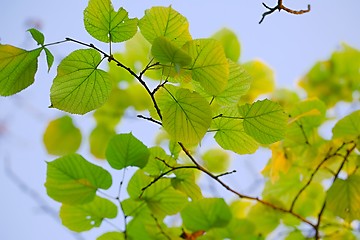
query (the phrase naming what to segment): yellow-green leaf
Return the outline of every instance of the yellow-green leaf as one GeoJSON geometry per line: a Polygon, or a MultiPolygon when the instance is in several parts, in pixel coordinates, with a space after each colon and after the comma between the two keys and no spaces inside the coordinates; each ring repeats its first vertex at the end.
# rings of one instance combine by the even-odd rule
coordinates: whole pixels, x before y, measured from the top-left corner
{"type": "Polygon", "coordinates": [[[108,98],[111,90],[111,85],[108,74],[104,71],[97,68],[102,60],[100,55],[95,49],[81,49],[73,52],[61,61],[57,70],[57,75],[54,80],[50,91],[51,107],[71,113],[80,114],[84,114],[103,105],[108,98]]]}
{"type": "Polygon", "coordinates": [[[198,39],[187,42],[182,48],[192,57],[193,61],[192,65],[188,67],[191,71],[193,80],[198,81],[201,85],[209,94],[216,95],[222,92],[226,87],[228,82],[229,76],[229,64],[224,52],[222,45],[218,41],[211,39],[198,39]]]}
{"type": "Polygon", "coordinates": [[[81,155],[75,154],[70,154],[59,158],[51,162],[48,162],[47,169],[47,176],[45,185],[48,195],[55,200],[63,203],[72,205],[89,203],[94,199],[98,188],[107,189],[111,186],[112,182],[111,175],[104,169],[85,160],[81,155]]]}
{"type": "Polygon", "coordinates": [[[109,142],[106,151],[106,158],[111,166],[115,169],[121,169],[130,166],[136,166],[142,168],[147,164],[148,160],[150,154],[148,149],[142,142],[132,135],[132,132],[127,134],[119,134],[112,137],[109,142]]]}
{"type": "Polygon", "coordinates": [[[43,139],[44,140],[44,144],[49,154],[58,155],[63,155],[76,152],[80,146],[82,137],[79,129],[74,125],[71,117],[67,116],[63,116],[50,122],[49,123],[45,131],[43,139]]]}
{"type": "Polygon", "coordinates": [[[163,36],[173,42],[180,47],[185,44],[185,42],[191,40],[191,36],[189,32],[189,25],[187,19],[176,11],[170,7],[153,7],[150,9],[146,10],[143,18],[139,22],[139,27],[142,34],[151,44],[158,37],[163,36]]]}
{"type": "Polygon", "coordinates": [[[61,219],[63,225],[73,231],[78,232],[86,231],[91,229],[95,227],[100,227],[101,224],[104,218],[115,218],[117,215],[117,206],[109,200],[96,196],[93,201],[85,204],[75,205],[62,204],[59,215],[61,219]]]}
{"type": "Polygon", "coordinates": [[[169,85],[166,85],[157,92],[155,96],[162,114],[163,116],[163,120],[162,124],[165,129],[174,140],[182,142],[185,144],[196,144],[200,142],[210,125],[211,121],[211,110],[207,101],[197,93],[189,90],[169,85]]]}
{"type": "Polygon", "coordinates": [[[360,175],[351,175],[345,180],[337,178],[330,188],[327,193],[326,202],[326,207],[330,210],[336,215],[348,221],[356,220],[360,218],[360,191],[359,187],[360,181],[360,175]]]}
{"type": "Polygon", "coordinates": [[[211,172],[216,173],[223,173],[227,171],[229,164],[230,157],[228,153],[223,150],[219,148],[219,149],[212,148],[212,149],[207,150],[202,156],[203,161],[206,168],[207,169],[211,172]]]}
{"type": "Polygon", "coordinates": [[[44,41],[45,39],[43,34],[38,30],[34,28],[29,29],[26,31],[29,31],[33,38],[38,44],[39,45],[44,45],[44,41]]]}
{"type": "Polygon", "coordinates": [[[0,45],[0,96],[7,96],[12,95],[21,91],[31,85],[34,81],[34,77],[37,70],[38,64],[38,58],[42,50],[41,48],[36,49],[31,51],[27,51],[10,45],[0,45]]]}
{"type": "Polygon", "coordinates": [[[247,104],[239,107],[240,114],[243,118],[244,122],[243,123],[245,132],[251,136],[257,141],[262,144],[270,144],[277,141],[281,140],[284,136],[287,122],[287,117],[280,105],[267,99],[260,101],[258,101],[252,104],[247,104]]]}
{"type": "Polygon", "coordinates": [[[202,197],[201,189],[200,189],[199,185],[197,185],[195,177],[194,169],[181,169],[174,171],[176,177],[171,179],[171,183],[174,188],[184,193],[193,200],[201,199],[202,197]]]}
{"type": "Polygon", "coordinates": [[[128,13],[122,6],[116,13],[110,0],[90,0],[87,7],[84,11],[84,22],[85,28],[89,34],[98,40],[106,43],[111,42],[122,42],[127,40],[131,38],[135,35],[137,31],[137,27],[138,19],[135,18],[131,19],[128,17],[128,13]]]}
{"type": "Polygon", "coordinates": [[[112,137],[116,134],[115,130],[110,128],[106,125],[102,124],[98,124],[92,131],[90,134],[89,139],[90,151],[92,155],[99,159],[105,159],[105,155],[106,149],[111,138],[112,137]]]}
{"type": "Polygon", "coordinates": [[[124,234],[125,233],[119,232],[108,232],[106,233],[105,233],[98,237],[97,240],[123,240],[125,239],[124,234]]]}
{"type": "Polygon", "coordinates": [[[345,137],[354,139],[359,137],[360,135],[360,122],[359,124],[360,118],[360,110],[357,110],[346,116],[338,121],[334,127],[332,131],[333,133],[333,138],[343,138],[341,137],[347,138],[345,137]]]}
{"type": "Polygon", "coordinates": [[[239,59],[241,51],[241,47],[238,39],[235,33],[227,28],[223,28],[214,34],[212,37],[213,38],[220,41],[225,51],[226,57],[235,62],[237,62],[239,59]]]}

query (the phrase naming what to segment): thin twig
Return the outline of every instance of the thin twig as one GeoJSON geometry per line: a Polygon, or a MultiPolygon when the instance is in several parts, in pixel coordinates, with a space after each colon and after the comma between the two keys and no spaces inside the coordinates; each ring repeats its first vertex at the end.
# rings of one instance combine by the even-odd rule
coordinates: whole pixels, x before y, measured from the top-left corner
{"type": "Polygon", "coordinates": [[[309,3],[306,10],[295,10],[288,8],[283,5],[282,0],[278,0],[278,4],[274,7],[270,7],[268,6],[264,3],[262,3],[265,8],[269,10],[269,11],[264,12],[260,21],[259,20],[259,24],[261,24],[265,18],[266,16],[271,14],[275,11],[277,10],[279,11],[283,10],[291,14],[298,15],[303,14],[311,11],[311,7],[309,3]]]}
{"type": "Polygon", "coordinates": [[[140,118],[153,122],[161,126],[162,126],[162,122],[161,122],[150,117],[146,117],[142,115],[138,114],[137,117],[140,118]]]}

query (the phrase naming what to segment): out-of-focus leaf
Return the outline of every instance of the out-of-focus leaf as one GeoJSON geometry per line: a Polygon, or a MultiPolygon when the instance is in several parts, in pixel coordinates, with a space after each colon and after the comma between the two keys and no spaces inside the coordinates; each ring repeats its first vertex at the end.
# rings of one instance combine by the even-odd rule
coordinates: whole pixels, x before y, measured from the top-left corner
{"type": "Polygon", "coordinates": [[[220,41],[225,51],[226,57],[235,62],[237,62],[239,59],[241,51],[241,47],[238,39],[235,33],[227,28],[223,28],[214,34],[211,38],[213,38],[220,41]]]}
{"type": "Polygon", "coordinates": [[[106,233],[105,233],[98,237],[97,240],[125,240],[124,234],[121,232],[108,232],[106,233]]]}
{"type": "Polygon", "coordinates": [[[71,117],[67,116],[63,116],[50,122],[47,127],[43,136],[44,144],[49,154],[56,155],[64,155],[76,152],[80,146],[82,138],[80,130],[74,125],[71,117]]]}
{"type": "Polygon", "coordinates": [[[208,150],[202,155],[202,160],[203,158],[204,165],[210,172],[217,173],[223,173],[227,171],[229,164],[230,157],[228,153],[221,149],[217,149],[213,148],[208,150]]]}
{"type": "Polygon", "coordinates": [[[103,124],[99,124],[94,128],[90,134],[89,138],[90,150],[91,154],[95,156],[96,158],[101,159],[105,159],[106,157],[105,152],[106,154],[106,149],[110,140],[116,133],[114,130],[103,124]]]}

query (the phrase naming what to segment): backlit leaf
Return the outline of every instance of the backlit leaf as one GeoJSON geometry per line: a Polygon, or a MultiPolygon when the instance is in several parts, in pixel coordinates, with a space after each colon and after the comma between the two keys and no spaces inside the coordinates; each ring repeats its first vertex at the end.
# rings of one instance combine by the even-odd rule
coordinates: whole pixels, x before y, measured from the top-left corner
{"type": "Polygon", "coordinates": [[[360,110],[356,111],[355,111],[341,119],[337,122],[332,131],[333,133],[333,138],[349,137],[354,139],[360,136],[360,122],[359,124],[360,118],[360,110]]]}
{"type": "Polygon", "coordinates": [[[74,125],[71,117],[67,116],[62,117],[54,120],[49,123],[45,131],[43,139],[44,140],[44,144],[49,154],[58,155],[63,155],[76,152],[80,146],[82,137],[79,129],[74,125]]]}
{"type": "Polygon", "coordinates": [[[181,215],[183,222],[184,226],[188,229],[192,231],[204,230],[206,231],[218,227],[223,227],[227,225],[231,220],[232,216],[229,206],[225,203],[224,199],[218,198],[204,198],[190,203],[181,211],[181,215]]]}
{"type": "Polygon", "coordinates": [[[34,28],[30,28],[32,29],[28,29],[28,30],[32,36],[34,40],[39,44],[37,45],[44,45],[44,41],[45,39],[43,34],[38,30],[34,28]]]}
{"type": "Polygon", "coordinates": [[[54,57],[52,53],[46,48],[44,48],[44,49],[46,56],[47,63],[48,67],[48,72],[49,72],[52,66],[54,61],[54,57]]]}
{"type": "Polygon", "coordinates": [[[109,140],[108,146],[106,150],[106,158],[111,166],[115,169],[122,169],[129,166],[136,166],[142,168],[147,164],[148,160],[150,154],[148,149],[142,142],[132,135],[132,132],[127,134],[120,134],[116,135],[109,140]]]}
{"type": "Polygon", "coordinates": [[[211,38],[213,38],[221,42],[222,45],[225,51],[226,57],[235,62],[237,62],[238,61],[240,56],[241,48],[239,41],[235,33],[227,28],[224,28],[214,34],[211,38]]]}
{"type": "Polygon", "coordinates": [[[123,233],[121,232],[109,232],[105,233],[97,238],[96,240],[124,240],[125,238],[123,233]]]}
{"type": "Polygon", "coordinates": [[[284,137],[287,120],[287,117],[282,108],[279,104],[266,99],[261,101],[258,101],[252,104],[247,104],[239,107],[239,111],[242,116],[244,120],[244,128],[245,132],[251,136],[261,144],[270,144],[280,140],[284,137]]]}
{"type": "Polygon", "coordinates": [[[31,85],[34,81],[34,77],[37,70],[38,58],[42,49],[40,48],[31,51],[27,51],[10,45],[0,45],[0,96],[7,96],[12,95],[21,91],[31,85]]]}
{"type": "Polygon", "coordinates": [[[163,121],[162,123],[164,128],[175,141],[179,141],[185,144],[196,144],[200,142],[210,125],[211,121],[211,110],[207,101],[196,92],[191,92],[190,90],[166,85],[157,92],[155,96],[162,114],[163,116],[163,121]]]}
{"type": "Polygon", "coordinates": [[[184,66],[186,66],[190,64],[192,60],[191,56],[187,54],[184,50],[180,48],[166,38],[164,37],[157,37],[153,42],[151,50],[152,55],[154,56],[156,60],[163,64],[172,64],[176,67],[180,68],[184,66]]]}
{"type": "Polygon", "coordinates": [[[210,172],[217,173],[222,173],[226,171],[228,169],[230,157],[228,153],[223,150],[219,148],[220,149],[217,149],[213,148],[208,150],[202,155],[203,163],[204,161],[204,165],[210,172]]]}
{"type": "Polygon", "coordinates": [[[326,207],[333,212],[333,214],[351,222],[353,220],[360,219],[360,191],[359,187],[360,181],[360,175],[351,175],[345,180],[339,178],[335,180],[335,181],[329,189],[327,193],[326,202],[326,207]]]}
{"type": "Polygon", "coordinates": [[[189,197],[194,200],[202,198],[202,195],[200,187],[196,184],[195,174],[193,169],[180,169],[175,171],[174,172],[176,177],[171,179],[171,183],[174,188],[184,193],[189,197]]]}
{"type": "Polygon", "coordinates": [[[151,44],[157,37],[163,36],[173,42],[180,47],[185,44],[185,42],[191,40],[191,36],[189,32],[189,25],[186,18],[170,7],[153,7],[150,9],[146,10],[143,18],[139,22],[139,27],[142,34],[151,44]]]}
{"type": "Polygon", "coordinates": [[[213,120],[213,127],[216,132],[214,137],[217,143],[223,148],[227,150],[230,150],[236,153],[243,154],[247,154],[254,153],[258,149],[259,145],[257,141],[256,141],[244,131],[243,121],[240,117],[239,113],[236,108],[235,110],[228,110],[221,113],[227,116],[231,117],[218,117],[213,120]]]}
{"type": "Polygon", "coordinates": [[[170,170],[169,166],[175,167],[176,163],[175,159],[167,155],[164,150],[160,147],[156,146],[149,149],[150,151],[150,155],[149,160],[147,164],[143,169],[143,170],[153,176],[157,176],[165,172],[166,171],[170,170]]]}
{"type": "Polygon", "coordinates": [[[73,52],[65,58],[62,61],[59,65],[57,71],[57,75],[54,79],[50,94],[51,106],[58,109],[72,113],[79,114],[84,114],[99,107],[105,103],[111,91],[111,85],[108,74],[104,71],[97,68],[102,61],[99,53],[93,49],[81,49],[73,52]]]}
{"type": "Polygon", "coordinates": [[[104,218],[115,218],[117,215],[117,206],[109,200],[96,196],[93,201],[85,204],[77,205],[71,205],[63,204],[60,209],[60,213],[59,214],[63,225],[73,231],[78,232],[86,231],[91,229],[95,227],[100,227],[101,224],[104,218]]]}
{"type": "Polygon", "coordinates": [[[187,42],[182,48],[192,57],[193,61],[192,65],[188,67],[191,71],[193,80],[198,81],[201,85],[209,94],[216,95],[223,91],[226,87],[228,82],[229,76],[229,64],[224,52],[222,45],[218,41],[211,39],[200,39],[187,42]]]}
{"type": "Polygon", "coordinates": [[[113,5],[110,0],[90,0],[87,7],[84,12],[84,20],[85,28],[89,34],[98,40],[106,43],[111,42],[122,42],[127,40],[131,38],[136,34],[137,30],[137,26],[138,20],[135,18],[131,19],[128,17],[128,13],[125,9],[121,7],[118,11],[114,11],[113,5]]]}
{"type": "Polygon", "coordinates": [[[106,157],[105,155],[106,149],[111,138],[112,137],[116,134],[115,130],[110,128],[107,126],[103,124],[98,124],[92,131],[90,134],[89,139],[90,151],[92,155],[99,159],[105,159],[106,157]]]}
{"type": "Polygon", "coordinates": [[[75,154],[71,154],[59,158],[51,162],[48,162],[47,169],[47,176],[45,185],[48,195],[55,200],[67,204],[75,205],[76,204],[84,204],[90,202],[94,199],[96,192],[98,188],[107,189],[111,186],[112,182],[111,175],[104,169],[85,160],[81,155],[75,154]]]}

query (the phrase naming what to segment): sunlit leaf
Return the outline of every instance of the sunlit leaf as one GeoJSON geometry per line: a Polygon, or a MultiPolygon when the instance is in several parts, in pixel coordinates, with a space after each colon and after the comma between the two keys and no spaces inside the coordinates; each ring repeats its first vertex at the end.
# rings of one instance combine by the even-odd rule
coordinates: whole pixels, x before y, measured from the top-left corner
{"type": "Polygon", "coordinates": [[[0,96],[7,96],[12,95],[21,91],[31,85],[34,81],[34,77],[37,70],[38,64],[38,58],[42,50],[41,48],[36,49],[31,51],[27,51],[10,45],[0,45],[0,96]]]}
{"type": "Polygon", "coordinates": [[[153,42],[151,50],[152,55],[154,56],[156,60],[163,64],[173,64],[175,67],[180,68],[186,66],[190,64],[192,60],[191,56],[188,54],[182,49],[170,41],[166,38],[161,36],[161,37],[156,38],[153,42]]]}
{"type": "Polygon", "coordinates": [[[210,172],[217,173],[223,173],[227,171],[229,164],[230,157],[228,153],[223,150],[219,148],[220,149],[217,149],[213,148],[208,150],[202,155],[203,163],[204,161],[204,165],[210,172]]]}
{"type": "Polygon", "coordinates": [[[80,130],[74,125],[71,117],[67,116],[63,116],[50,122],[49,123],[45,131],[43,139],[44,140],[44,144],[49,154],[58,155],[63,155],[76,152],[80,146],[82,138],[80,130]]]}
{"type": "Polygon", "coordinates": [[[106,233],[105,233],[98,237],[96,240],[125,240],[124,234],[121,232],[108,232],[106,233]]]}
{"type": "Polygon", "coordinates": [[[193,63],[189,67],[192,73],[193,80],[198,81],[205,90],[210,94],[216,95],[223,91],[226,87],[228,82],[229,76],[229,64],[224,52],[222,45],[218,41],[211,39],[197,39],[199,40],[188,41],[182,48],[193,58],[193,63]]]}
{"type": "Polygon", "coordinates": [[[359,187],[360,181],[360,175],[351,175],[345,180],[337,178],[330,188],[327,193],[326,202],[326,207],[330,210],[336,215],[348,221],[356,220],[360,218],[360,191],[359,187]]]}
{"type": "Polygon", "coordinates": [[[281,143],[282,142],[276,142],[270,146],[270,148],[272,152],[272,156],[267,165],[263,170],[262,173],[266,173],[269,176],[272,183],[276,182],[279,178],[281,172],[283,173],[287,173],[287,172],[291,166],[292,163],[286,157],[286,153],[284,148],[281,143]]]}
{"type": "Polygon", "coordinates": [[[155,96],[162,114],[163,116],[163,120],[162,124],[165,129],[174,140],[182,142],[185,144],[196,144],[200,142],[210,125],[211,121],[211,110],[207,101],[196,92],[192,92],[186,89],[166,85],[157,92],[155,96]]]}
{"type": "Polygon", "coordinates": [[[106,151],[106,158],[111,166],[115,169],[121,169],[130,166],[136,166],[142,169],[146,164],[148,160],[150,154],[148,149],[142,142],[132,135],[132,132],[127,134],[118,134],[111,138],[108,144],[106,151]]]}
{"type": "Polygon", "coordinates": [[[259,203],[258,203],[252,207],[246,219],[252,222],[256,227],[255,233],[259,236],[266,236],[271,232],[279,225],[282,213],[259,203]]]}
{"type": "Polygon", "coordinates": [[[175,159],[166,154],[166,152],[160,147],[153,147],[149,149],[150,153],[149,159],[147,165],[142,169],[146,172],[153,176],[157,176],[171,169],[170,168],[169,166],[173,167],[177,164],[175,159]]]}
{"type": "Polygon", "coordinates": [[[91,229],[95,227],[100,227],[101,224],[104,218],[115,218],[117,215],[117,206],[109,200],[96,196],[93,201],[85,204],[77,205],[71,205],[63,204],[60,209],[60,213],[59,214],[63,225],[73,231],[78,232],[86,231],[91,229]]]}
{"type": "Polygon", "coordinates": [[[146,10],[143,18],[139,22],[139,27],[142,34],[151,44],[158,37],[163,36],[173,42],[180,47],[188,41],[191,40],[191,36],[189,32],[189,25],[186,18],[170,7],[153,7],[150,9],[146,10]]]}
{"type": "Polygon", "coordinates": [[[47,63],[48,67],[48,72],[49,72],[52,66],[54,61],[54,57],[52,53],[46,48],[44,48],[44,49],[46,56],[47,63]]]}
{"type": "Polygon", "coordinates": [[[243,64],[242,65],[247,73],[251,76],[252,80],[249,91],[242,97],[242,101],[250,103],[256,100],[260,95],[272,92],[275,88],[275,84],[274,73],[272,69],[263,62],[259,60],[255,60],[253,61],[247,62],[243,64]]]}
{"type": "Polygon", "coordinates": [[[227,225],[230,221],[232,217],[231,212],[228,206],[223,199],[219,198],[204,198],[190,203],[181,211],[181,215],[183,222],[184,226],[188,229],[192,231],[204,230],[206,231],[212,228],[219,227],[223,227],[227,225]]]}
{"type": "Polygon", "coordinates": [[[239,107],[239,111],[244,120],[243,124],[245,132],[251,136],[260,143],[265,144],[269,144],[280,140],[284,137],[286,125],[287,117],[282,108],[279,104],[266,99],[261,101],[258,101],[252,104],[247,104],[239,107]]]}
{"type": "Polygon", "coordinates": [[[105,71],[98,69],[98,65],[102,62],[100,53],[93,49],[81,49],[73,52],[65,58],[62,61],[59,65],[57,71],[57,75],[55,78],[50,92],[51,106],[58,109],[72,113],[80,114],[84,114],[99,107],[105,103],[111,91],[111,85],[108,74],[105,71]]]}
{"type": "Polygon", "coordinates": [[[131,38],[135,35],[137,31],[137,27],[138,19],[135,18],[131,19],[128,17],[128,13],[125,9],[121,7],[118,11],[114,11],[113,5],[110,0],[90,0],[87,7],[84,11],[84,22],[85,28],[89,34],[98,40],[106,43],[111,42],[122,42],[127,40],[131,38]]]}
{"type": "Polygon", "coordinates": [[[32,29],[28,29],[28,30],[33,38],[38,44],[39,45],[44,45],[44,41],[45,39],[43,34],[38,30],[34,28],[30,28],[32,29]]]}
{"type": "Polygon", "coordinates": [[[47,176],[45,185],[48,195],[55,200],[67,204],[75,205],[76,204],[84,204],[90,202],[94,199],[96,192],[98,188],[107,189],[111,186],[112,182],[111,175],[104,169],[85,160],[81,155],[75,154],[71,154],[59,158],[47,164],[47,176]]]}
{"type": "Polygon", "coordinates": [[[332,130],[333,134],[333,138],[336,138],[349,137],[354,139],[360,136],[360,110],[356,111],[355,111],[343,118],[338,121],[332,130]]]}
{"type": "Polygon", "coordinates": [[[227,28],[224,28],[214,34],[211,38],[213,38],[219,40],[223,46],[223,47],[225,51],[226,57],[235,62],[237,62],[239,59],[241,51],[241,47],[238,39],[235,33],[227,28]]]}
{"type": "Polygon", "coordinates": [[[214,137],[217,143],[223,148],[227,150],[230,150],[236,153],[243,154],[247,154],[254,153],[258,149],[259,145],[257,141],[256,141],[244,131],[243,120],[241,119],[238,111],[233,109],[234,110],[228,110],[221,113],[225,116],[231,116],[229,117],[219,117],[214,119],[213,122],[212,127],[216,133],[214,137]]]}
{"type": "Polygon", "coordinates": [[[184,193],[189,197],[194,200],[202,198],[201,188],[197,185],[195,178],[194,170],[192,169],[180,169],[175,171],[174,172],[176,177],[171,179],[171,183],[174,188],[184,193]]]}

